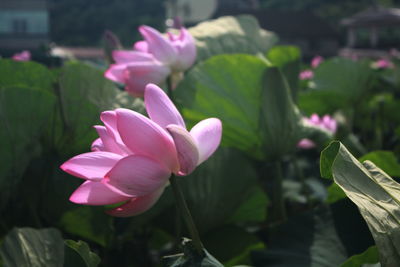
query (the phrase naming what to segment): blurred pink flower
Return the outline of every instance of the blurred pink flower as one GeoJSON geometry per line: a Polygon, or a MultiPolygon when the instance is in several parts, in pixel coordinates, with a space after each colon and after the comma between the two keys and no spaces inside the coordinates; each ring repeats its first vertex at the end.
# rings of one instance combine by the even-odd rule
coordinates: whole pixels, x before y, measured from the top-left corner
{"type": "Polygon", "coordinates": [[[313,68],[317,68],[324,60],[324,58],[318,55],[314,57],[311,62],[311,67],[313,68]]]}
{"type": "Polygon", "coordinates": [[[375,69],[390,69],[394,67],[394,65],[390,60],[386,59],[379,59],[371,64],[371,67],[375,69]]]}
{"type": "Polygon", "coordinates": [[[143,96],[145,85],[149,83],[161,84],[170,74],[182,72],[188,69],[194,62],[196,58],[196,51],[195,42],[193,38],[185,28],[181,28],[178,36],[167,32],[167,38],[156,30],[148,26],[140,26],[139,30],[145,40],[134,43],[134,51],[113,51],[113,58],[117,64],[112,64],[106,72],[105,77],[111,80],[125,84],[128,92],[135,96],[143,96]]]}
{"type": "Polygon", "coordinates": [[[22,51],[18,53],[15,53],[12,57],[13,60],[18,61],[27,61],[31,60],[31,55],[30,51],[26,50],[22,51]]]}
{"type": "Polygon", "coordinates": [[[305,71],[300,72],[299,76],[300,80],[309,80],[313,78],[314,76],[314,72],[311,70],[303,70],[305,71]]]}
{"type": "Polygon", "coordinates": [[[100,117],[105,126],[94,126],[100,137],[92,143],[92,152],[81,154],[70,159],[61,165],[61,169],[70,174],[86,180],[83,184],[76,189],[70,197],[70,201],[78,204],[91,205],[106,205],[124,202],[119,206],[106,212],[112,216],[125,217],[137,215],[151,208],[159,198],[164,190],[172,173],[180,175],[187,175],[197,166],[213,154],[219,145],[221,139],[222,129],[221,122],[215,118],[206,119],[194,126],[190,132],[186,131],[185,125],[182,117],[171,101],[161,89],[155,85],[149,83],[145,90],[145,103],[150,119],[136,112],[126,109],[119,109],[103,112],[100,117]]]}
{"type": "MultiPolygon", "coordinates": [[[[324,116],[320,118],[317,114],[313,113],[309,118],[306,117],[302,119],[307,123],[311,125],[316,126],[329,132],[333,135],[336,133],[337,129],[337,123],[335,119],[328,115],[324,115],[324,116]]],[[[305,138],[301,140],[300,140],[298,144],[297,145],[299,148],[308,149],[315,147],[315,143],[309,139],[305,138]]]]}

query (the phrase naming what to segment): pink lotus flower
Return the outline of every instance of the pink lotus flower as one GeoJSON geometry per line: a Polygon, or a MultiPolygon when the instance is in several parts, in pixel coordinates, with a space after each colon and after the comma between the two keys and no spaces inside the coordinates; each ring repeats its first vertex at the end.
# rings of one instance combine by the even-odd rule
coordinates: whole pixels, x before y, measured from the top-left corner
{"type": "Polygon", "coordinates": [[[371,64],[371,67],[375,69],[390,69],[394,67],[394,65],[390,60],[386,59],[379,59],[371,64]]]}
{"type": "MultiPolygon", "coordinates": [[[[327,115],[324,115],[321,119],[316,113],[312,114],[310,118],[303,118],[306,123],[316,126],[329,132],[332,134],[335,134],[337,130],[337,122],[331,116],[327,115]]],[[[300,140],[298,144],[297,145],[299,148],[308,149],[315,147],[315,143],[309,139],[305,138],[305,139],[300,140]]]]}
{"type": "Polygon", "coordinates": [[[61,169],[70,174],[86,180],[70,197],[70,201],[78,204],[91,205],[107,205],[125,202],[118,207],[107,211],[110,215],[121,217],[133,216],[142,213],[154,205],[164,190],[172,173],[180,175],[187,175],[214,153],[220,143],[222,131],[222,126],[220,120],[213,118],[206,119],[194,126],[189,133],[186,129],[185,124],[181,115],[168,97],[160,88],[153,84],[148,84],[145,90],[145,103],[150,119],[136,112],[125,109],[119,109],[103,112],[100,117],[105,126],[94,126],[100,137],[92,143],[92,152],[81,154],[70,159],[62,165],[61,169]]]}
{"type": "Polygon", "coordinates": [[[134,43],[134,51],[113,51],[113,57],[116,63],[112,64],[105,74],[105,77],[114,81],[126,84],[126,90],[135,96],[143,96],[145,85],[149,83],[161,84],[170,74],[182,72],[188,69],[194,62],[196,58],[196,51],[195,42],[193,38],[185,28],[181,28],[179,36],[168,33],[168,38],[166,38],[158,31],[148,26],[141,26],[139,30],[145,40],[134,43]]]}
{"type": "Polygon", "coordinates": [[[24,50],[19,53],[15,53],[12,57],[13,60],[18,61],[29,61],[31,59],[31,55],[30,51],[26,50],[24,50]]]}
{"type": "Polygon", "coordinates": [[[305,70],[301,72],[300,72],[299,76],[300,80],[309,80],[313,78],[314,74],[312,70],[305,70]]]}
{"type": "Polygon", "coordinates": [[[317,68],[324,60],[324,58],[318,55],[314,57],[311,62],[311,67],[313,68],[317,68]]]}

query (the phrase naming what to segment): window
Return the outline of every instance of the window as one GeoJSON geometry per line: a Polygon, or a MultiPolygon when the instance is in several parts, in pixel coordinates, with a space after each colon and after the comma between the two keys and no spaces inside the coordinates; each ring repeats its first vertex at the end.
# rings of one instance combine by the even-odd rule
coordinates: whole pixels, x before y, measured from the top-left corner
{"type": "Polygon", "coordinates": [[[27,31],[27,21],[24,19],[13,19],[12,24],[12,28],[14,33],[26,33],[27,31]]]}

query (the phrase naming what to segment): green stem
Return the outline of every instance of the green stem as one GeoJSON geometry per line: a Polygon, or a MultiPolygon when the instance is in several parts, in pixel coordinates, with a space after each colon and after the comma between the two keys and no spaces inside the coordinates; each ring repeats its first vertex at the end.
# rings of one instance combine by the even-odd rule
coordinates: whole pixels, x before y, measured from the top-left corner
{"type": "Polygon", "coordinates": [[[311,200],[310,191],[307,185],[306,181],[302,168],[300,168],[298,161],[294,158],[293,157],[292,162],[293,163],[296,173],[297,173],[302,186],[302,190],[306,197],[307,204],[310,208],[311,206],[311,200]]]}
{"type": "Polygon", "coordinates": [[[177,205],[189,231],[193,244],[198,253],[201,255],[203,254],[203,246],[201,241],[196,227],[194,223],[193,219],[189,210],[182,191],[174,174],[171,175],[170,181],[174,195],[177,205]]]}
{"type": "Polygon", "coordinates": [[[283,187],[282,162],[280,161],[276,161],[278,162],[273,163],[273,171],[274,169],[273,176],[273,193],[272,198],[274,207],[273,210],[273,217],[275,222],[282,222],[286,220],[286,211],[283,194],[283,187]]]}
{"type": "Polygon", "coordinates": [[[58,81],[54,86],[56,95],[58,96],[58,100],[60,108],[60,115],[63,127],[64,132],[68,131],[69,130],[69,126],[67,122],[66,116],[64,108],[65,104],[64,106],[62,94],[60,86],[60,82],[58,79],[58,81]]]}

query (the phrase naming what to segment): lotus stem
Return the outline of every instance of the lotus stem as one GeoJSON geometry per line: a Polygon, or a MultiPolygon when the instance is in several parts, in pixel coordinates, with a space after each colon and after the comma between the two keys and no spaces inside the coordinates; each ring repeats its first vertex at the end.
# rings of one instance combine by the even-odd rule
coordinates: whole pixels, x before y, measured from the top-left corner
{"type": "Polygon", "coordinates": [[[183,218],[187,227],[192,240],[193,244],[199,255],[203,255],[203,245],[200,239],[200,237],[197,229],[194,223],[193,219],[189,210],[182,191],[174,174],[170,177],[170,181],[176,202],[181,215],[183,218]]]}

